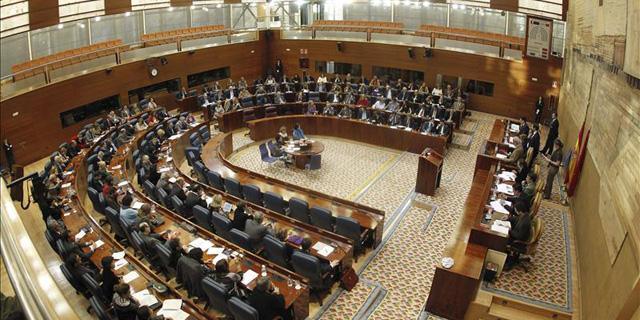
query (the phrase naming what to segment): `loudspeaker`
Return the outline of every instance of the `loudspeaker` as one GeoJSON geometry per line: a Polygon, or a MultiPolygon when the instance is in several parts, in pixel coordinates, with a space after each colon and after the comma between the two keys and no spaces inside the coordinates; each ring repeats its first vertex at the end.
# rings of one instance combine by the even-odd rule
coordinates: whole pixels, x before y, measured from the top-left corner
{"type": "Polygon", "coordinates": [[[424,57],[427,58],[431,58],[433,55],[433,53],[431,49],[429,48],[425,48],[424,51],[424,57]]]}
{"type": "Polygon", "coordinates": [[[414,59],[415,57],[414,49],[412,48],[408,48],[408,54],[411,59],[414,59]]]}
{"type": "Polygon", "coordinates": [[[337,46],[337,50],[338,52],[342,52],[343,51],[343,47],[342,42],[337,42],[336,45],[337,46]]]}

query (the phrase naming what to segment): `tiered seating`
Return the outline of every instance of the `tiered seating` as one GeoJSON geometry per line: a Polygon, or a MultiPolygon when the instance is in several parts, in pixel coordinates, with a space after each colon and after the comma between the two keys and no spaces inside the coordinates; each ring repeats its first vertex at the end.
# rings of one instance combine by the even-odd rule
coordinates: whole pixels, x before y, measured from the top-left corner
{"type": "Polygon", "coordinates": [[[350,31],[361,32],[365,31],[369,32],[378,33],[401,34],[405,24],[399,22],[379,21],[369,21],[347,20],[314,20],[312,27],[313,29],[323,31],[350,31]]]}
{"type": "Polygon", "coordinates": [[[186,40],[210,37],[220,35],[226,34],[227,32],[224,25],[211,25],[207,26],[195,27],[189,28],[177,29],[153,33],[145,34],[141,35],[141,41],[145,42],[145,46],[155,46],[175,42],[179,39],[182,40],[186,40]]]}
{"type": "Polygon", "coordinates": [[[524,47],[524,38],[505,35],[468,29],[447,27],[434,25],[430,25],[422,24],[417,34],[423,36],[430,36],[434,33],[436,38],[441,38],[471,42],[495,45],[500,47],[500,43],[504,43],[509,47],[515,49],[520,49],[524,47]]]}
{"type": "Polygon", "coordinates": [[[118,47],[123,46],[122,39],[116,39],[74,49],[64,51],[50,55],[28,61],[18,64],[12,66],[12,72],[15,73],[15,80],[19,80],[33,76],[40,73],[44,72],[44,66],[48,65],[49,70],[58,69],[70,65],[110,55],[115,53],[118,47]]]}

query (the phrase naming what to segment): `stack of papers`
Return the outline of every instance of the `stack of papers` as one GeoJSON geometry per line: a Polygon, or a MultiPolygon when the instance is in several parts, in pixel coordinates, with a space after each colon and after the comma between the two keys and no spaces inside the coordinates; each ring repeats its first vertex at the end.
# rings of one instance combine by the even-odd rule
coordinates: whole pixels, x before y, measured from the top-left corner
{"type": "MultiPolygon", "coordinates": [[[[506,226],[498,222],[504,222],[506,221],[502,221],[498,220],[499,221],[494,221],[494,222],[491,227],[491,230],[495,232],[502,233],[500,234],[508,235],[510,228],[510,223],[509,226],[506,226]]],[[[508,221],[505,222],[509,223],[508,221]]]]}
{"type": "Polygon", "coordinates": [[[182,304],[182,299],[168,299],[164,301],[162,307],[156,314],[161,315],[167,318],[174,320],[186,320],[189,316],[189,314],[181,310],[182,304]]]}
{"type": "Polygon", "coordinates": [[[198,238],[194,240],[188,245],[194,248],[199,248],[204,252],[208,250],[209,248],[213,246],[213,244],[211,241],[200,238],[198,238]]]}
{"type": "Polygon", "coordinates": [[[326,257],[331,254],[334,250],[335,249],[331,246],[321,242],[317,242],[313,247],[318,253],[319,254],[325,257],[326,257]]]}
{"type": "Polygon", "coordinates": [[[66,184],[62,184],[61,187],[62,188],[67,188],[71,186],[71,183],[64,183],[66,184]]]}
{"type": "Polygon", "coordinates": [[[502,183],[497,185],[497,192],[504,193],[509,195],[513,195],[513,188],[512,186],[507,184],[502,183]]]}
{"type": "Polygon", "coordinates": [[[243,274],[242,283],[246,286],[247,286],[258,277],[258,273],[250,269],[243,274]]]}
{"type": "Polygon", "coordinates": [[[205,252],[209,255],[217,255],[221,254],[224,250],[224,248],[222,247],[218,247],[212,246],[205,252]]]}
{"type": "MultiPolygon", "coordinates": [[[[500,202],[500,200],[495,200],[490,203],[492,209],[497,212],[505,214],[509,214],[509,212],[500,202]]],[[[509,201],[505,201],[504,205],[510,205],[510,203],[509,201]]]]}
{"type": "Polygon", "coordinates": [[[502,159],[506,159],[507,157],[507,155],[499,153],[497,153],[496,156],[497,158],[502,159]]]}
{"type": "Polygon", "coordinates": [[[143,206],[144,203],[143,202],[135,201],[131,206],[131,208],[138,210],[139,209],[143,206]]]}
{"type": "Polygon", "coordinates": [[[114,252],[112,255],[112,256],[115,260],[119,260],[124,258],[125,254],[125,251],[121,251],[119,252],[114,252]]]}
{"type": "Polygon", "coordinates": [[[134,294],[133,295],[134,298],[139,302],[141,306],[151,306],[159,302],[155,296],[155,295],[151,294],[148,289],[146,289],[141,291],[134,294]]]}
{"type": "Polygon", "coordinates": [[[500,178],[504,180],[515,181],[516,175],[515,173],[507,171],[503,171],[497,176],[500,178]]]}
{"type": "Polygon", "coordinates": [[[132,282],[133,281],[138,278],[139,278],[139,274],[135,271],[132,271],[123,276],[123,282],[128,283],[132,282]]]}
{"type": "Polygon", "coordinates": [[[125,259],[119,259],[121,260],[117,260],[114,264],[114,269],[117,270],[124,266],[128,264],[128,261],[125,259]]]}
{"type": "Polygon", "coordinates": [[[76,234],[74,238],[75,238],[75,241],[78,241],[83,238],[86,234],[87,233],[83,230],[82,230],[76,234]]]}
{"type": "Polygon", "coordinates": [[[116,186],[121,187],[126,186],[128,183],[128,181],[124,180],[126,181],[123,181],[117,184],[119,185],[116,186]]]}
{"type": "Polygon", "coordinates": [[[97,242],[96,240],[92,246],[91,244],[91,249],[95,251],[96,249],[101,247],[104,243],[102,240],[97,240],[97,242]]]}

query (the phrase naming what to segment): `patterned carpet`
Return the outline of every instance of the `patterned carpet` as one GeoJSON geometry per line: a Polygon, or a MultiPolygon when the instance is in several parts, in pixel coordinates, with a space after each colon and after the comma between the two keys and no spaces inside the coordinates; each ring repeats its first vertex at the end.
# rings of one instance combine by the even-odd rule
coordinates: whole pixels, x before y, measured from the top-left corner
{"type": "MultiPolygon", "coordinates": [[[[462,134],[470,137],[467,149],[450,148],[446,155],[441,186],[434,197],[416,194],[414,190],[418,159],[417,155],[405,152],[400,153],[362,145],[350,146],[344,141],[331,139],[331,144],[341,145],[339,150],[349,150],[339,156],[339,163],[359,163],[338,173],[322,170],[316,175],[278,168],[262,169],[255,145],[250,145],[233,156],[233,162],[254,170],[307,187],[312,187],[329,194],[347,198],[386,211],[385,228],[382,244],[362,262],[358,263],[359,283],[350,293],[339,289],[326,298],[324,305],[309,318],[318,319],[439,319],[422,312],[428,296],[435,267],[441,259],[442,252],[459,220],[472,180],[476,154],[483,140],[489,135],[495,116],[474,112],[471,118],[466,118],[462,134]],[[322,176],[331,174],[334,178],[326,179],[322,176]],[[360,164],[363,158],[368,164],[360,164]],[[373,168],[365,170],[368,165],[373,168]]],[[[540,213],[545,221],[546,229],[535,259],[540,266],[526,274],[515,270],[504,274],[491,290],[515,299],[547,306],[570,307],[571,288],[568,273],[568,242],[566,213],[556,204],[544,202],[540,213]],[[555,275],[552,280],[540,281],[542,272],[555,275]]],[[[323,168],[339,168],[329,164],[331,157],[323,153],[323,168]]]]}
{"type": "MultiPolygon", "coordinates": [[[[229,159],[232,163],[249,170],[263,173],[265,175],[341,198],[350,198],[369,183],[384,166],[390,164],[400,153],[390,149],[377,148],[362,144],[345,140],[316,136],[311,138],[324,143],[325,149],[322,154],[322,169],[312,171],[296,169],[292,167],[287,168],[280,164],[265,166],[261,160],[258,148],[259,143],[248,144],[241,150],[232,154],[229,159]],[[346,167],[345,163],[354,164],[346,167]]],[[[234,135],[234,145],[243,143],[235,140],[242,140],[243,134],[234,135]]]]}

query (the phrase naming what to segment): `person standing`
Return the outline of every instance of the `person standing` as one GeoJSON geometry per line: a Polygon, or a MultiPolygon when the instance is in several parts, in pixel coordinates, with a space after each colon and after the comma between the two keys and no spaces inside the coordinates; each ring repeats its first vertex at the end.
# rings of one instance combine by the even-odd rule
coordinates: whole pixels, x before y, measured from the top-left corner
{"type": "Polygon", "coordinates": [[[559,124],[556,113],[552,113],[551,117],[552,117],[551,121],[549,125],[549,130],[545,144],[544,148],[540,151],[545,155],[549,155],[553,149],[553,147],[554,143],[558,136],[559,124]]]}
{"type": "Polygon", "coordinates": [[[5,139],[3,143],[3,149],[5,153],[7,164],[8,169],[10,173],[13,173],[13,166],[15,163],[14,155],[13,150],[13,145],[9,143],[8,139],[5,139]]]}
{"type": "Polygon", "coordinates": [[[550,158],[543,154],[544,159],[548,162],[548,166],[547,177],[544,192],[544,199],[550,199],[551,194],[553,187],[554,178],[558,172],[562,162],[563,154],[562,147],[563,149],[563,143],[557,138],[554,143],[553,150],[550,158]]]}
{"type": "Polygon", "coordinates": [[[540,95],[535,105],[535,123],[540,123],[541,118],[544,107],[543,97],[541,96],[540,95]]]}

